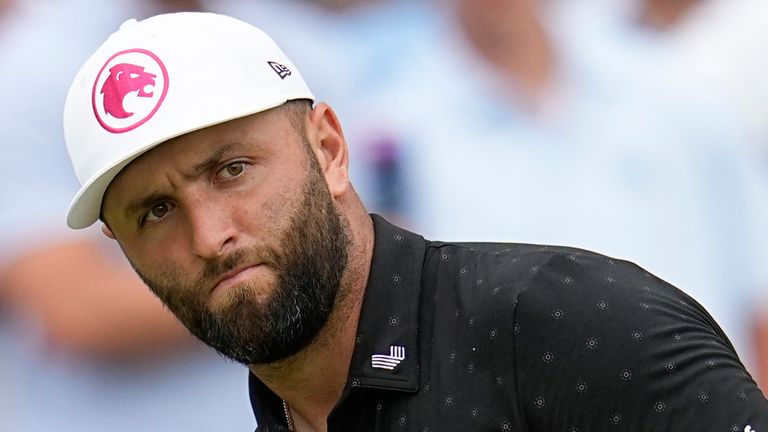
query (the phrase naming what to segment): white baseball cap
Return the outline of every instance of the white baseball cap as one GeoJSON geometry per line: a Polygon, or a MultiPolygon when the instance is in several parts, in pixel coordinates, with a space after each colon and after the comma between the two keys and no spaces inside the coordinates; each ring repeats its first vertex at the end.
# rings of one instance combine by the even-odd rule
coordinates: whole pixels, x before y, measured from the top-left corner
{"type": "Polygon", "coordinates": [[[244,22],[219,14],[183,12],[156,16],[141,21],[129,20],[107,39],[79,70],[69,91],[64,110],[64,133],[71,161],[82,186],[68,209],[67,224],[74,229],[85,228],[98,220],[104,193],[115,176],[133,160],[162,142],[192,131],[273,108],[293,99],[315,99],[296,67],[264,32],[244,22]]]}

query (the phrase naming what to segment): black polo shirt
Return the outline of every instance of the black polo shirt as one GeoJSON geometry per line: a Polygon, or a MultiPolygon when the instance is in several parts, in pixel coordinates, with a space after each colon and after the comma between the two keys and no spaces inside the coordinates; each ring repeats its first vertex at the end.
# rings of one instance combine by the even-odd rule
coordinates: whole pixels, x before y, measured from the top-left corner
{"type": "MultiPolygon", "coordinates": [[[[689,296],[631,263],[577,249],[519,244],[481,244],[433,242],[394,226],[374,214],[375,242],[372,266],[359,323],[357,342],[344,395],[328,420],[328,431],[433,431],[687,431],[768,432],[768,403],[740,362],[730,342],[707,312],[689,296]]],[[[288,430],[280,399],[251,374],[250,393],[259,432],[288,430]]]]}

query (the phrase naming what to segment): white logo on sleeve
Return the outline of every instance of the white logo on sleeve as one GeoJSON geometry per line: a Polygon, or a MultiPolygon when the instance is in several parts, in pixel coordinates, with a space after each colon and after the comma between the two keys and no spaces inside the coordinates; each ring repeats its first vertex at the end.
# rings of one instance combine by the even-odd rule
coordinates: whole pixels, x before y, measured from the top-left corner
{"type": "Polygon", "coordinates": [[[405,348],[400,346],[390,346],[390,355],[376,354],[372,355],[372,367],[381,369],[392,370],[402,362],[405,358],[405,348]]]}
{"type": "Polygon", "coordinates": [[[757,432],[756,430],[752,429],[753,428],[749,425],[748,425],[744,428],[744,432],[757,432]]]}

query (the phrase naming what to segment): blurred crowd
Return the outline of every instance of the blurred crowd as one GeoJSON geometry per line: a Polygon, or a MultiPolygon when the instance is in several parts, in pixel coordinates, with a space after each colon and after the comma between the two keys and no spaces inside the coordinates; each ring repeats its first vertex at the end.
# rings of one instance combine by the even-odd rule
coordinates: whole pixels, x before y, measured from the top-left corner
{"type": "Polygon", "coordinates": [[[747,369],[768,389],[768,320],[760,310],[768,303],[768,141],[768,57],[762,45],[768,33],[768,4],[761,0],[141,0],[0,0],[0,138],[5,152],[0,161],[0,414],[1,431],[179,431],[252,430],[255,425],[248,402],[246,368],[224,361],[191,339],[133,274],[118,249],[95,229],[76,233],[65,228],[65,211],[77,188],[63,142],[61,115],[70,80],[89,54],[125,20],[178,10],[203,10],[228,14],[259,26],[272,36],[299,68],[318,99],[329,102],[340,116],[350,148],[353,181],[369,209],[432,239],[540,243],[581,247],[635,262],[690,294],[708,309],[730,337],[747,369]]]}

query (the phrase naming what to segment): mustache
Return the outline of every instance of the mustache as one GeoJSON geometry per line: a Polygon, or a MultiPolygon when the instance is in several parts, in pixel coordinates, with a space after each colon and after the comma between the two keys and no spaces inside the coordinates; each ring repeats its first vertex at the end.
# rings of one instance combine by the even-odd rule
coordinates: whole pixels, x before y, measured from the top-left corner
{"type": "Polygon", "coordinates": [[[225,256],[215,259],[207,261],[203,270],[202,280],[209,282],[219,279],[223,275],[244,264],[264,264],[268,266],[274,267],[278,266],[281,260],[279,255],[270,249],[253,247],[237,249],[225,256]]]}

